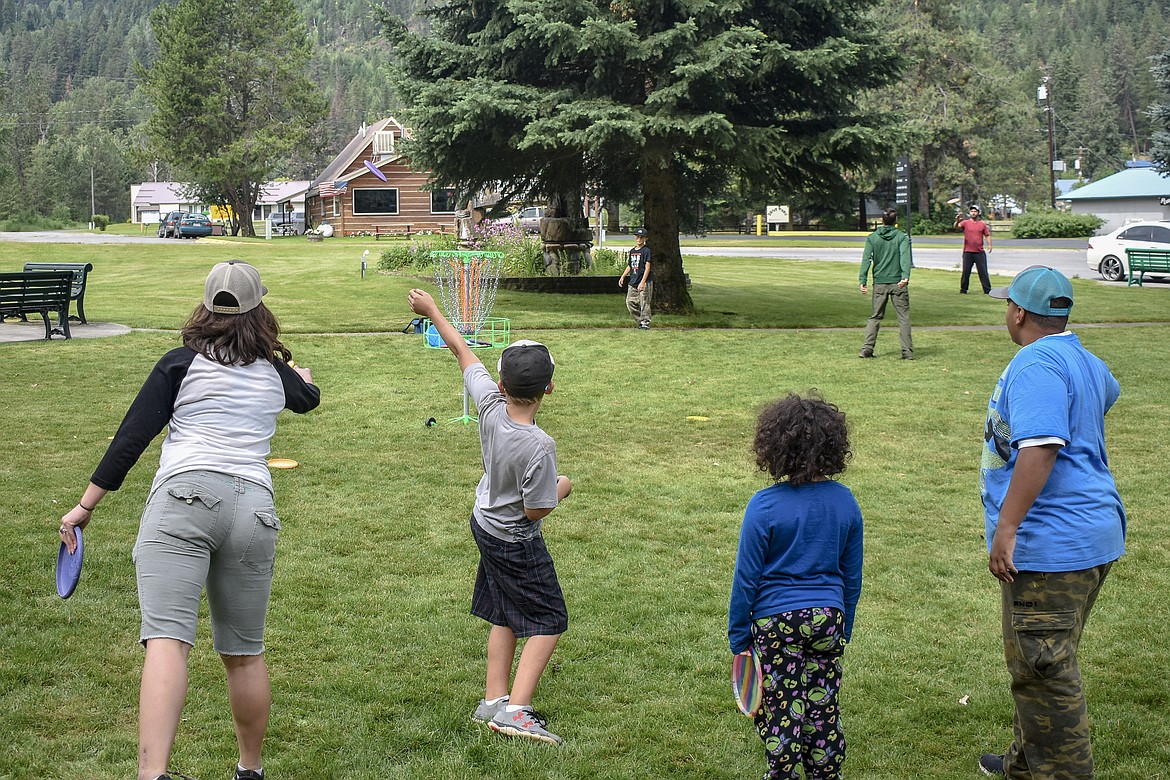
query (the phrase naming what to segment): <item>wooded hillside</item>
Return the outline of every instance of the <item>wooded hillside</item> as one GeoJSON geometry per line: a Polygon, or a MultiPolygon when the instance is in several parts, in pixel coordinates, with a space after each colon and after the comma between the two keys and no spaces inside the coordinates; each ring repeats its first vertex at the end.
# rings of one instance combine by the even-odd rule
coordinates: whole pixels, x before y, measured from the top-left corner
{"type": "MultiPolygon", "coordinates": [[[[1047,119],[1035,93],[1046,72],[1052,96],[1056,157],[1068,165],[1067,174],[1099,177],[1117,170],[1127,158],[1148,153],[1154,127],[1145,112],[1152,103],[1166,100],[1149,72],[1150,56],[1167,50],[1167,4],[1156,0],[999,0],[962,4],[946,0],[890,0],[873,7],[874,23],[898,38],[911,63],[899,85],[869,98],[906,115],[906,137],[893,140],[910,155],[915,169],[915,205],[929,213],[956,190],[973,199],[1003,192],[1031,202],[1047,200],[1047,119]]],[[[157,0],[0,0],[0,147],[0,221],[34,215],[85,222],[91,212],[90,175],[93,171],[93,210],[117,220],[127,219],[129,185],[137,181],[181,177],[182,171],[165,170],[146,150],[141,130],[150,108],[137,83],[135,63],[150,66],[157,49],[148,17],[157,0]]],[[[396,111],[385,73],[389,61],[387,45],[368,0],[297,0],[317,47],[308,74],[329,100],[328,117],[313,135],[321,142],[286,161],[288,178],[310,178],[362,124],[396,111]]],[[[415,0],[384,0],[381,4],[391,15],[413,22],[415,0]]],[[[884,169],[856,187],[867,192],[888,186],[884,169]]]]}

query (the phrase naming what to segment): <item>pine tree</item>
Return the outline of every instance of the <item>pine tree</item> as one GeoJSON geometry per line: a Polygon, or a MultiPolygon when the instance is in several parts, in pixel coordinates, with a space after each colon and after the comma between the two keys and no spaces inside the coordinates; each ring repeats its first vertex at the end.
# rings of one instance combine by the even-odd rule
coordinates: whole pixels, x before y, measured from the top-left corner
{"type": "Polygon", "coordinates": [[[276,165],[299,146],[310,143],[312,127],[325,115],[325,101],[303,71],[312,51],[306,27],[292,0],[261,0],[251,3],[214,0],[181,0],[175,5],[160,5],[150,17],[159,42],[159,54],[152,68],[141,70],[143,87],[155,107],[147,128],[159,157],[190,173],[193,186],[190,195],[205,203],[230,206],[244,236],[254,235],[251,217],[262,186],[272,177],[276,165]]]}
{"type": "Polygon", "coordinates": [[[1163,100],[1151,105],[1147,113],[1155,129],[1151,135],[1150,155],[1157,169],[1164,174],[1170,174],[1170,46],[1167,49],[1151,58],[1152,62],[1151,72],[1162,91],[1163,100]]]}
{"type": "Polygon", "coordinates": [[[395,54],[394,79],[414,136],[406,150],[415,164],[432,170],[437,181],[456,184],[466,194],[497,187],[509,198],[543,197],[569,201],[588,184],[614,198],[641,192],[652,253],[656,310],[691,310],[678,243],[680,213],[713,187],[735,180],[773,190],[826,195],[849,189],[843,174],[867,167],[882,153],[882,119],[859,112],[856,98],[892,79],[900,61],[890,42],[878,40],[864,23],[864,4],[842,0],[654,0],[448,0],[428,11],[430,33],[418,33],[391,19],[384,20],[395,54]]]}

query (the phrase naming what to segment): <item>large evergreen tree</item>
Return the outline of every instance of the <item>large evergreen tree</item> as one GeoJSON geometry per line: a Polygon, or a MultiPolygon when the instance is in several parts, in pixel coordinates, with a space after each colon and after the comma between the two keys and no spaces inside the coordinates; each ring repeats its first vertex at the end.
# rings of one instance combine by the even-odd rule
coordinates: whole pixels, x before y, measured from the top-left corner
{"type": "Polygon", "coordinates": [[[1170,40],[1166,40],[1166,50],[1150,58],[1152,62],[1151,72],[1163,92],[1163,100],[1152,105],[1147,112],[1156,129],[1152,133],[1150,155],[1158,170],[1165,174],[1170,174],[1170,40]]]}
{"type": "Polygon", "coordinates": [[[1040,164],[1043,145],[1035,142],[1034,85],[1026,86],[1001,63],[1005,43],[966,29],[960,17],[960,4],[954,0],[885,0],[881,25],[887,36],[898,41],[903,54],[910,62],[901,80],[873,96],[882,106],[904,118],[896,135],[911,159],[917,210],[920,216],[949,221],[953,212],[942,204],[956,194],[967,200],[981,200],[997,194],[1008,194],[1018,199],[1024,193],[1013,185],[1034,179],[1033,169],[1040,164]]]}
{"type": "Polygon", "coordinates": [[[881,149],[880,119],[861,115],[854,103],[861,93],[890,81],[900,61],[892,46],[869,33],[863,3],[840,0],[542,0],[446,0],[428,11],[430,32],[417,34],[398,21],[386,20],[396,57],[395,79],[414,136],[406,150],[416,164],[433,170],[437,181],[457,184],[465,193],[498,187],[509,197],[547,196],[568,205],[586,184],[597,184],[610,198],[640,191],[654,259],[655,308],[673,312],[691,309],[678,246],[679,214],[708,188],[733,178],[774,191],[821,194],[848,189],[844,174],[872,163],[881,149]]]}
{"type": "Polygon", "coordinates": [[[300,146],[310,143],[313,125],[325,116],[325,102],[304,71],[312,50],[305,23],[292,0],[260,0],[248,4],[239,0],[181,0],[175,5],[160,4],[150,16],[160,48],[152,68],[141,68],[143,87],[155,108],[147,127],[157,155],[191,176],[192,196],[207,203],[230,206],[244,235],[253,236],[252,214],[263,184],[277,174],[277,165],[300,146]]]}

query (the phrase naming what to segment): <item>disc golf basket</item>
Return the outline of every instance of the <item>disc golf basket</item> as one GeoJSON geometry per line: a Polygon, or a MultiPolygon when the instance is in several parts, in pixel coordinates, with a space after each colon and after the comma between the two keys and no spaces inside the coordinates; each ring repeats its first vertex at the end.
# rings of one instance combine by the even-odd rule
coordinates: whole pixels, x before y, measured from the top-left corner
{"type": "MultiPolygon", "coordinates": [[[[435,275],[441,303],[448,320],[473,350],[504,348],[510,341],[510,322],[507,318],[491,317],[504,257],[504,253],[467,250],[443,250],[430,253],[435,262],[435,275]]],[[[433,324],[428,321],[423,326],[427,348],[441,349],[446,347],[433,324]]],[[[465,386],[463,392],[463,414],[447,422],[478,423],[478,418],[469,413],[469,396],[465,386]]]]}

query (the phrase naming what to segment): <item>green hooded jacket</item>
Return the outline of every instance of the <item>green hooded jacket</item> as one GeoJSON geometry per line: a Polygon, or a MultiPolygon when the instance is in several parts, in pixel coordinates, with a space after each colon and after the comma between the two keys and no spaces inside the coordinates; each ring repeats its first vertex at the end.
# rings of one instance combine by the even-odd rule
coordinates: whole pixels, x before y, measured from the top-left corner
{"type": "Polygon", "coordinates": [[[906,233],[894,226],[882,225],[867,237],[860,269],[860,285],[867,285],[870,266],[873,266],[873,284],[897,284],[903,279],[909,279],[911,271],[911,257],[910,240],[906,233]]]}

